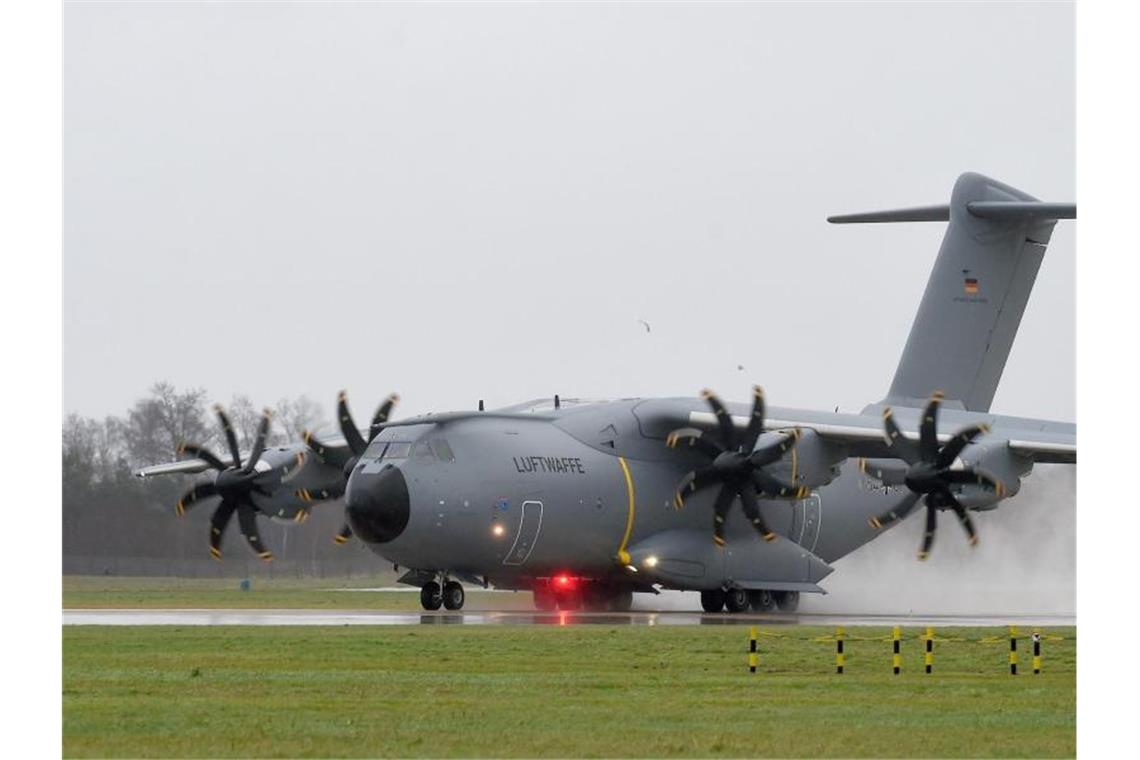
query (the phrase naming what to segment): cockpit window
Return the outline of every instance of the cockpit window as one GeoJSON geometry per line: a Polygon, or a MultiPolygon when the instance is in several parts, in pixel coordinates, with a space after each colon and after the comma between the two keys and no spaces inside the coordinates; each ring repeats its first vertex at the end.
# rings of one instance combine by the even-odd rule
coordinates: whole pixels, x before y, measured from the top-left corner
{"type": "Polygon", "coordinates": [[[447,441],[442,438],[435,438],[431,440],[431,447],[435,454],[441,461],[450,463],[455,461],[454,455],[447,441]]]}
{"type": "Polygon", "coordinates": [[[378,459],[384,455],[385,448],[389,445],[387,441],[374,440],[366,449],[364,457],[378,459]]]}
{"type": "Polygon", "coordinates": [[[421,439],[413,445],[411,454],[413,458],[420,460],[429,460],[434,458],[431,448],[426,441],[421,439]]]}
{"type": "Polygon", "coordinates": [[[407,458],[410,452],[411,444],[407,442],[402,442],[394,441],[389,444],[384,456],[385,459],[398,459],[407,458]]]}

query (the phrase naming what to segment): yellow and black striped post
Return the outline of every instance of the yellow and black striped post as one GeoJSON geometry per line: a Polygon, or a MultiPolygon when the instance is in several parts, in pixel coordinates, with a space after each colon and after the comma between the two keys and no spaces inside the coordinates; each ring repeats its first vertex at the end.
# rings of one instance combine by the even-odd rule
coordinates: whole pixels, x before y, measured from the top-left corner
{"type": "Polygon", "coordinates": [[[757,671],[758,658],[757,643],[757,628],[754,626],[750,628],[750,634],[749,655],[748,659],[749,667],[749,672],[753,674],[757,671]]]}
{"type": "Polygon", "coordinates": [[[901,654],[900,650],[901,630],[899,626],[894,626],[892,633],[893,647],[892,668],[895,675],[900,674],[901,668],[901,654]]]}
{"type": "Polygon", "coordinates": [[[925,670],[926,674],[932,674],[933,658],[933,646],[934,632],[932,627],[927,627],[925,637],[925,652],[924,656],[925,670]]]}
{"type": "Polygon", "coordinates": [[[844,645],[844,628],[836,628],[835,636],[836,642],[836,673],[841,675],[844,671],[845,662],[844,645]]]}
{"type": "Polygon", "coordinates": [[[1016,676],[1017,672],[1018,657],[1017,652],[1017,628],[1013,626],[1009,626],[1010,643],[1009,664],[1010,674],[1016,676]]]}
{"type": "Polygon", "coordinates": [[[1032,636],[1033,650],[1033,671],[1034,675],[1039,675],[1041,671],[1041,635],[1039,629],[1034,629],[1032,636]]]}

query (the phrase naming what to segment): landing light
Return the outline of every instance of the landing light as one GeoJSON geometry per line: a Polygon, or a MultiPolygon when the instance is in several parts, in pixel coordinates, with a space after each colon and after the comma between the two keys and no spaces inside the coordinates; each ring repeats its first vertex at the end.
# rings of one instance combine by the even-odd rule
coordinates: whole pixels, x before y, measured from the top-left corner
{"type": "Polygon", "coordinates": [[[492,534],[496,537],[500,537],[504,535],[505,531],[504,527],[501,523],[497,523],[492,526],[491,530],[492,534]]]}
{"type": "Polygon", "coordinates": [[[657,566],[658,562],[658,558],[654,555],[649,555],[644,561],[644,566],[648,568],[653,568],[657,566]]]}

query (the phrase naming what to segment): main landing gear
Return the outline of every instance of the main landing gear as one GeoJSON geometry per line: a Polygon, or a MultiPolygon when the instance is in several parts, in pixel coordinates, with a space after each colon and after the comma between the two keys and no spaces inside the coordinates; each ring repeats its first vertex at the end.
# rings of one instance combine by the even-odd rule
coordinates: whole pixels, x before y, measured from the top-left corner
{"type": "Polygon", "coordinates": [[[455,581],[446,579],[442,586],[434,580],[427,583],[421,588],[420,597],[421,605],[425,610],[432,611],[439,610],[441,606],[450,611],[457,611],[462,609],[465,601],[465,593],[461,584],[455,581]]]}
{"type": "Polygon", "coordinates": [[[700,592],[702,609],[707,612],[718,612],[725,610],[731,613],[738,613],[750,611],[762,613],[776,610],[789,613],[795,612],[798,608],[799,592],[791,591],[747,590],[730,588],[705,590],[700,592]]]}
{"type": "Polygon", "coordinates": [[[626,612],[632,608],[633,592],[631,588],[614,586],[595,581],[551,582],[543,580],[535,583],[532,590],[536,609],[542,611],[562,610],[567,611],[577,610],[626,612]]]}

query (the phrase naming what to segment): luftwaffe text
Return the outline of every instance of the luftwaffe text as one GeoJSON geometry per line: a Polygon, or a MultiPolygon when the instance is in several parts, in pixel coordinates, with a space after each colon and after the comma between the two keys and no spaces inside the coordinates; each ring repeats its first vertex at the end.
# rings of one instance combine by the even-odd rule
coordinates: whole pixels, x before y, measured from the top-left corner
{"type": "Polygon", "coordinates": [[[525,456],[527,457],[511,457],[518,472],[523,473],[552,473],[585,474],[585,470],[580,458],[568,457],[525,456]]]}

